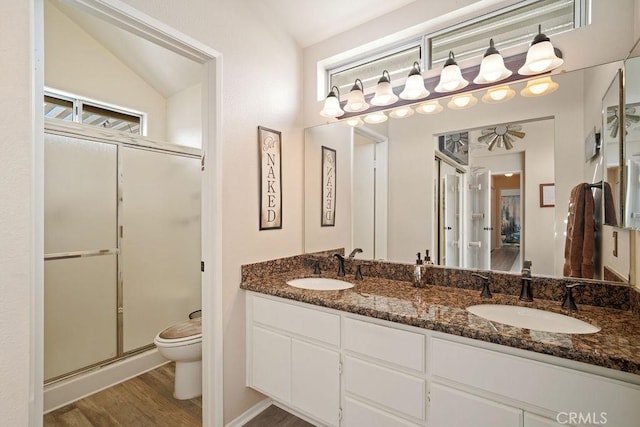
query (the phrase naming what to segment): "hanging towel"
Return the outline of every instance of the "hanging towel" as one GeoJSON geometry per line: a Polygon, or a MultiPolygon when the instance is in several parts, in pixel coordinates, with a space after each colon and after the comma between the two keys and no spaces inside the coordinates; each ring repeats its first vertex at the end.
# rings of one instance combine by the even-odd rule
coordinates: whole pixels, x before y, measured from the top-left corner
{"type": "Polygon", "coordinates": [[[618,226],[617,218],[613,196],[612,188],[608,182],[604,182],[604,193],[605,215],[605,224],[613,226],[618,226]]]}
{"type": "Polygon", "coordinates": [[[565,247],[565,261],[563,270],[564,276],[572,277],[593,278],[594,272],[594,265],[593,261],[595,237],[594,202],[593,195],[588,184],[582,183],[573,188],[570,196],[569,209],[565,247]]]}

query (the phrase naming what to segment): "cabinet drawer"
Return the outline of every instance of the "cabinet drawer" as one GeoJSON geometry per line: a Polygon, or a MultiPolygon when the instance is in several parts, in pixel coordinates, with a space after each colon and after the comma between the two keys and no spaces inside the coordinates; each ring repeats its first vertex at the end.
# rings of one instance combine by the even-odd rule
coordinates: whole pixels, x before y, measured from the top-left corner
{"type": "Polygon", "coordinates": [[[420,372],[425,372],[425,335],[378,325],[349,318],[344,320],[343,337],[343,348],[364,355],[420,372]]]}
{"type": "Polygon", "coordinates": [[[636,425],[640,415],[640,387],[599,376],[503,353],[439,339],[433,338],[431,342],[430,364],[432,376],[437,376],[556,412],[598,413],[606,413],[610,425],[630,427],[636,425]]]}
{"type": "Polygon", "coordinates": [[[348,397],[345,400],[345,426],[350,427],[417,427],[417,425],[398,417],[392,415],[348,397]]]}
{"type": "Polygon", "coordinates": [[[312,339],[335,346],[339,346],[339,332],[340,320],[338,315],[323,312],[316,310],[287,303],[272,300],[253,295],[251,299],[252,303],[252,311],[253,321],[308,338],[312,339]]]}
{"type": "Polygon", "coordinates": [[[344,360],[344,367],[343,374],[345,378],[344,384],[346,392],[360,397],[419,420],[425,420],[425,381],[421,379],[348,356],[344,360]]]}
{"type": "Polygon", "coordinates": [[[479,426],[504,427],[522,427],[522,410],[510,407],[432,382],[430,390],[429,425],[433,427],[475,427],[479,426]]]}

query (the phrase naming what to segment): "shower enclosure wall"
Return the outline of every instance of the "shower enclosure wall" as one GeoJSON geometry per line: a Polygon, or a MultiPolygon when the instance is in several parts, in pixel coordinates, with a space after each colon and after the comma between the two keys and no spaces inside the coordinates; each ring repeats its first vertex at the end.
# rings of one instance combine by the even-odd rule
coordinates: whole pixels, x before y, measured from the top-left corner
{"type": "Polygon", "coordinates": [[[201,308],[200,236],[200,150],[146,141],[142,138],[119,138],[95,131],[56,126],[48,122],[45,137],[45,380],[49,382],[151,348],[155,334],[172,324],[187,319],[189,313],[201,308]]]}

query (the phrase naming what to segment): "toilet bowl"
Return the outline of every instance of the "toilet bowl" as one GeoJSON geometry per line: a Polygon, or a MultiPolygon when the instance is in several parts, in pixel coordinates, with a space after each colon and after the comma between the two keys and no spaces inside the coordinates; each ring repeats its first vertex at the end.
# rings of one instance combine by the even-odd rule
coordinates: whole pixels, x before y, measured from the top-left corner
{"type": "Polygon", "coordinates": [[[175,371],[174,398],[182,400],[189,399],[200,396],[202,392],[202,337],[201,318],[195,318],[174,325],[158,333],[154,339],[154,343],[161,355],[170,360],[175,361],[175,371]]]}

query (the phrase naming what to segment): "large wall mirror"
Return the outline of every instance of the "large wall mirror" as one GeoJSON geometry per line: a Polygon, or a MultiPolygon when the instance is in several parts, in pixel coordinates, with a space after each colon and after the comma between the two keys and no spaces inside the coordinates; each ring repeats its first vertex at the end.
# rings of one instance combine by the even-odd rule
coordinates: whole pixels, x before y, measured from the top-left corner
{"type": "MultiPolygon", "coordinates": [[[[566,233],[570,199],[573,189],[580,185],[592,193],[594,201],[594,226],[598,231],[594,244],[595,255],[592,278],[627,281],[629,274],[629,254],[621,249],[615,257],[607,248],[612,234],[604,230],[604,201],[598,194],[606,180],[608,149],[595,149],[596,134],[606,132],[607,121],[603,114],[604,96],[622,65],[621,61],[552,76],[558,89],[544,96],[525,97],[518,95],[525,82],[512,84],[517,96],[503,103],[478,103],[469,109],[457,110],[447,109],[435,115],[414,114],[402,119],[390,119],[383,123],[356,128],[337,122],[305,129],[305,250],[309,252],[339,247],[363,247],[368,258],[414,263],[417,253],[429,248],[435,263],[457,267],[512,271],[520,271],[523,259],[531,260],[535,274],[560,277],[564,275],[566,233]],[[320,152],[322,145],[335,149],[337,154],[336,214],[334,227],[321,227],[321,163],[320,152]]],[[[484,92],[473,93],[479,99],[484,92]]],[[[636,150],[640,158],[640,143],[636,150]]]]}
{"type": "Polygon", "coordinates": [[[625,62],[625,106],[623,126],[625,128],[624,137],[625,193],[624,204],[624,226],[636,230],[640,229],[640,41],[631,53],[630,57],[625,62]]]}

